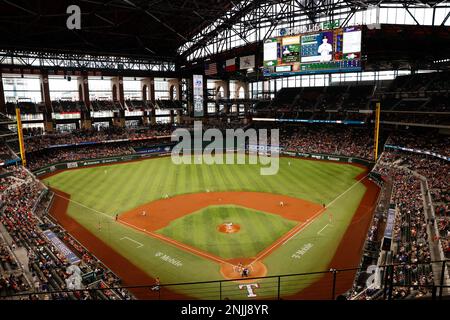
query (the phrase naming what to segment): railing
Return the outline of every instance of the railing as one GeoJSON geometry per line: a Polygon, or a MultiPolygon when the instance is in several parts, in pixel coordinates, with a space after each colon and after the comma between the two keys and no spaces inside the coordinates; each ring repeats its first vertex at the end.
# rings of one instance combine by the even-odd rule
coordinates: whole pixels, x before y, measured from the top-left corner
{"type": "Polygon", "coordinates": [[[95,293],[111,290],[119,292],[123,289],[129,290],[139,298],[150,300],[197,299],[214,300],[226,300],[269,299],[273,300],[302,299],[330,300],[339,299],[370,299],[374,297],[381,300],[423,298],[438,300],[446,296],[449,286],[445,285],[442,279],[440,284],[423,284],[412,282],[405,282],[399,283],[394,280],[395,267],[416,267],[433,264],[440,265],[443,274],[450,260],[443,260],[424,264],[394,264],[379,266],[377,270],[378,280],[360,292],[349,292],[355,272],[362,270],[356,268],[311,272],[307,273],[236,279],[182,283],[171,283],[167,284],[161,283],[103,288],[88,288],[81,290],[66,290],[13,294],[2,298],[11,299],[17,299],[29,297],[40,299],[47,298],[54,294],[90,292],[95,293]],[[296,289],[300,286],[305,287],[300,292],[296,289]]]}

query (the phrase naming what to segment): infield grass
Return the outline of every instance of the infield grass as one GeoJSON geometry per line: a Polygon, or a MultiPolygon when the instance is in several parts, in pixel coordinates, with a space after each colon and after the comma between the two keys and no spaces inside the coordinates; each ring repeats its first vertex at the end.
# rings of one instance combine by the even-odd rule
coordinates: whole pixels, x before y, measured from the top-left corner
{"type": "Polygon", "coordinates": [[[237,206],[227,205],[229,206],[211,206],[197,212],[190,214],[171,222],[167,227],[158,230],[158,233],[208,252],[225,259],[249,257],[253,257],[277,240],[280,236],[287,232],[296,225],[295,221],[288,220],[274,214],[266,213],[237,206]],[[226,222],[231,222],[240,226],[240,230],[235,233],[223,233],[217,231],[217,227],[226,222]]]}

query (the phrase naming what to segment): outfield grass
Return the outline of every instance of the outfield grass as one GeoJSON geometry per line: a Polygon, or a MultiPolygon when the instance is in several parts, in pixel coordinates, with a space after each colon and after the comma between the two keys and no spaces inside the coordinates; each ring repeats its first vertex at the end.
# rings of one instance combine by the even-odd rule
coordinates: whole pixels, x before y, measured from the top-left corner
{"type": "MultiPolygon", "coordinates": [[[[280,171],[275,176],[261,176],[259,165],[173,165],[170,158],[156,158],[142,161],[66,171],[45,179],[51,186],[70,194],[72,201],[68,209],[68,214],[126,258],[154,277],[158,275],[163,283],[191,282],[223,279],[218,264],[185,251],[120,224],[114,223],[113,218],[117,213],[124,212],[154,200],[163,198],[165,194],[173,195],[211,191],[248,191],[267,192],[300,198],[320,204],[332,202],[326,212],[332,212],[334,217],[332,226],[326,226],[330,223],[326,214],[320,216],[291,240],[266,257],[262,262],[267,266],[269,275],[300,273],[326,269],[334,254],[366,190],[362,183],[355,184],[355,177],[364,171],[360,167],[340,163],[312,161],[288,158],[280,158],[280,171]],[[175,266],[156,257],[160,252],[183,262],[182,266],[175,266]],[[295,253],[311,243],[311,248],[299,258],[294,258],[295,253]],[[139,242],[143,246],[139,246],[126,238],[139,242]],[[97,228],[102,225],[101,231],[97,228]]],[[[297,292],[309,284],[305,281],[299,281],[285,293],[297,292]]],[[[192,297],[218,299],[214,294],[196,293],[190,290],[192,297]]],[[[266,288],[268,298],[273,294],[272,289],[266,288]]],[[[235,293],[245,299],[245,291],[235,293]]],[[[177,287],[178,291],[183,291],[182,287],[177,287]]]]}
{"type": "Polygon", "coordinates": [[[190,214],[171,222],[168,226],[157,231],[159,233],[176,240],[203,250],[225,259],[253,257],[277,240],[280,236],[287,232],[296,225],[295,221],[288,220],[276,215],[240,207],[231,205],[227,206],[211,206],[197,212],[190,214]],[[240,231],[236,233],[225,234],[217,231],[217,226],[226,222],[232,222],[240,226],[240,231]]]}
{"type": "Polygon", "coordinates": [[[162,198],[167,194],[171,196],[182,194],[210,191],[251,191],[266,192],[291,196],[311,201],[320,204],[330,202],[354,183],[354,177],[364,170],[351,165],[285,158],[280,158],[280,169],[277,175],[265,176],[260,175],[260,165],[237,164],[233,165],[174,165],[169,157],[134,162],[107,166],[95,167],[66,171],[46,179],[52,186],[70,194],[73,200],[80,201],[87,206],[111,216],[131,209],[154,200],[162,198]]]}

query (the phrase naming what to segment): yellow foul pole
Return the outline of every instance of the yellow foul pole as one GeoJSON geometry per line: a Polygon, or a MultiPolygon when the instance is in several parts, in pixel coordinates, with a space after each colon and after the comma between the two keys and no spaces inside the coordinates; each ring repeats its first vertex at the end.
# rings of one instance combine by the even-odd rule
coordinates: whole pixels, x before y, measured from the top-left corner
{"type": "Polygon", "coordinates": [[[378,151],[379,139],[379,135],[380,115],[380,111],[381,107],[380,102],[377,102],[376,104],[375,115],[375,123],[374,142],[374,161],[377,161],[378,157],[378,151]]]}
{"type": "Polygon", "coordinates": [[[23,166],[26,166],[26,160],[24,144],[22,126],[20,108],[18,107],[16,107],[16,116],[17,128],[18,138],[19,142],[20,152],[22,163],[23,166]]]}

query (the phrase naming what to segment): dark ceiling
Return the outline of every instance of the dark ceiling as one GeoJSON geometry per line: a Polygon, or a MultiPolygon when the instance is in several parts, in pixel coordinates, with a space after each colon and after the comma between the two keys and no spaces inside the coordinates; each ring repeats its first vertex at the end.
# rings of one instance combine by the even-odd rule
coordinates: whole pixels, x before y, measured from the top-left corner
{"type": "Polygon", "coordinates": [[[116,0],[108,1],[86,0],[0,0],[0,49],[60,51],[87,53],[119,55],[146,57],[175,57],[177,49],[184,43],[203,28],[223,15],[232,5],[240,1],[222,0],[152,0],[148,1],[136,0],[116,0]],[[66,26],[66,21],[69,16],[66,12],[69,5],[78,5],[81,9],[81,30],[69,30],[66,26]]]}

